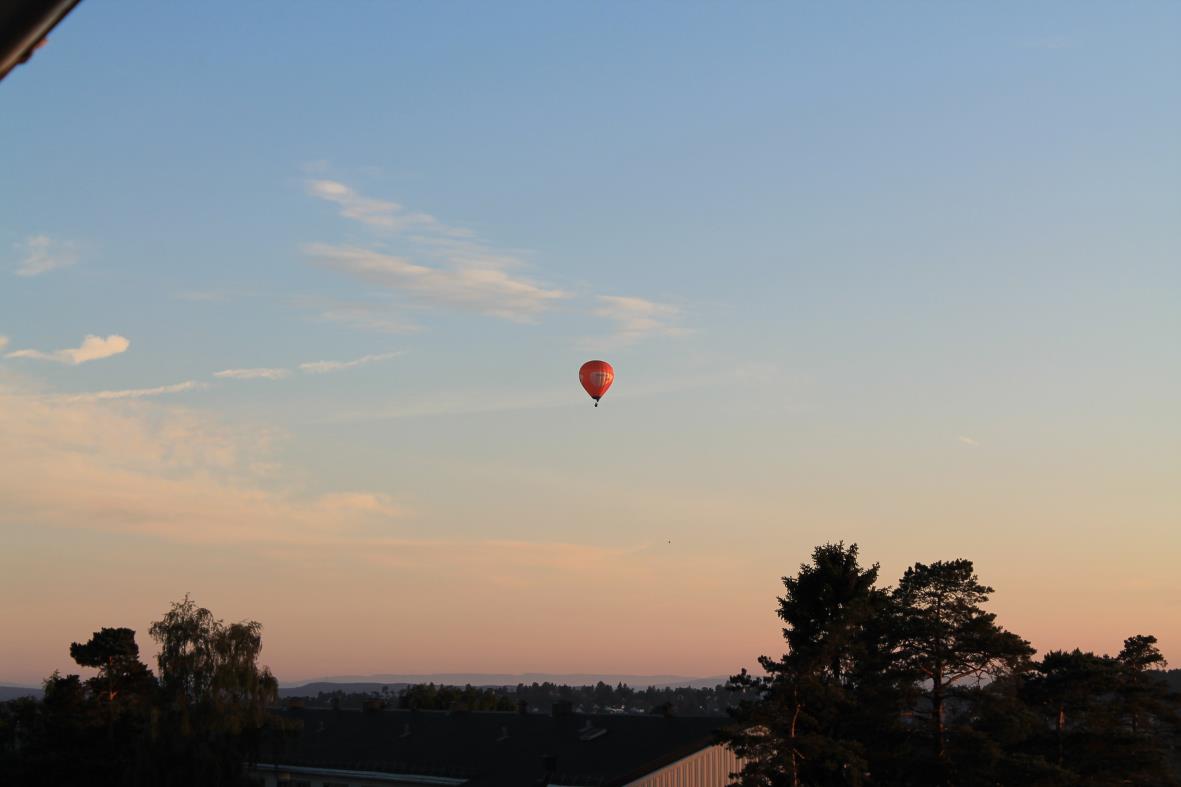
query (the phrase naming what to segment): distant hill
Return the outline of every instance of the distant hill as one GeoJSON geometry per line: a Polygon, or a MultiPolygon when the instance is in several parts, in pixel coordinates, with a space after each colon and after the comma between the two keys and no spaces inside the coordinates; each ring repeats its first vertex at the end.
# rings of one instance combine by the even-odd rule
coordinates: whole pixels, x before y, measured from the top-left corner
{"type": "Polygon", "coordinates": [[[316,681],[310,683],[291,686],[281,686],[279,690],[279,697],[314,697],[321,693],[330,693],[338,691],[348,694],[359,693],[380,693],[383,688],[388,688],[391,692],[396,693],[411,684],[403,683],[350,682],[316,681]]]}
{"type": "Polygon", "coordinates": [[[621,682],[635,689],[674,687],[711,688],[728,680],[726,676],[698,678],[672,675],[555,674],[541,673],[506,674],[484,673],[434,673],[430,674],[383,674],[363,676],[341,676],[327,677],[301,684],[284,684],[280,690],[280,696],[313,696],[320,691],[329,692],[337,690],[354,692],[379,691],[385,685],[392,691],[413,684],[431,683],[460,686],[496,687],[548,682],[560,685],[577,686],[594,685],[601,681],[613,686],[621,682]]]}
{"type": "Polygon", "coordinates": [[[32,697],[38,699],[42,697],[43,691],[39,688],[34,688],[0,685],[0,702],[6,701],[22,697],[32,697]]]}

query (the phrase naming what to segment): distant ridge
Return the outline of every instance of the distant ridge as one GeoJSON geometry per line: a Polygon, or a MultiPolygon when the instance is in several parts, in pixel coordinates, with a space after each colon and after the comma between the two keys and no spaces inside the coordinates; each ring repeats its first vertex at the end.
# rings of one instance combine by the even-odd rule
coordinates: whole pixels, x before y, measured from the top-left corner
{"type": "Polygon", "coordinates": [[[2,702],[23,697],[29,697],[41,699],[43,693],[42,689],[7,685],[0,685],[0,702],[2,702]]]}
{"type": "Polygon", "coordinates": [[[335,676],[320,678],[300,683],[288,682],[281,683],[281,695],[292,696],[295,689],[312,693],[337,690],[354,691],[380,691],[382,686],[401,687],[412,684],[429,683],[462,686],[467,685],[491,687],[550,682],[555,684],[575,686],[594,685],[601,681],[613,685],[623,683],[636,689],[674,687],[704,688],[726,683],[726,676],[710,677],[692,677],[672,675],[633,675],[582,673],[566,674],[534,673],[509,674],[487,673],[432,673],[428,674],[382,674],[359,676],[335,676]]]}

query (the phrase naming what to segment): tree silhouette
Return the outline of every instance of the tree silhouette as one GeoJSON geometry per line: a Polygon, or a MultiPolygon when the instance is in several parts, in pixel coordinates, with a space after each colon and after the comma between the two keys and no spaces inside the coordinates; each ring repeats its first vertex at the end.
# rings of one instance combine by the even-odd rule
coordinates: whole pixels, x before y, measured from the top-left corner
{"type": "Polygon", "coordinates": [[[781,578],[786,592],[777,602],[788,652],[778,661],[762,655],[759,660],[768,675],[755,677],[744,671],[730,680],[731,689],[759,694],[759,700],[741,702],[732,715],[737,725],[723,737],[746,762],[738,783],[745,785],[858,784],[868,765],[862,744],[847,734],[857,710],[857,681],[868,653],[867,623],[886,608],[890,598],[875,587],[879,566],[864,568],[858,562],[858,546],[839,543],[820,546],[813,551],[811,562],[800,566],[798,574],[781,578]]]}
{"type": "Polygon", "coordinates": [[[268,669],[256,666],[261,647],[261,624],[254,621],[226,624],[186,596],[150,627],[150,633],[159,645],[158,666],[162,706],[159,751],[165,758],[159,775],[165,785],[228,785],[241,783],[244,777],[243,765],[255,760],[268,716],[266,709],[277,701],[278,683],[268,669]]]}
{"type": "Polygon", "coordinates": [[[994,613],[985,612],[982,607],[994,590],[978,582],[971,561],[962,559],[930,564],[917,563],[905,572],[893,594],[897,607],[897,661],[930,682],[930,688],[924,692],[929,699],[933,753],[938,761],[946,756],[946,704],[949,690],[966,679],[996,679],[1024,669],[1034,651],[1027,641],[997,626],[994,613]]]}

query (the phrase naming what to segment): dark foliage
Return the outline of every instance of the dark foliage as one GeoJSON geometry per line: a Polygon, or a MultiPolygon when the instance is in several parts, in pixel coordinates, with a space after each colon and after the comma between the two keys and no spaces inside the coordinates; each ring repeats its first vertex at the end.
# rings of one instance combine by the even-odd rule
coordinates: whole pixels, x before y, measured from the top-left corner
{"type": "Polygon", "coordinates": [[[1054,650],[1037,661],[1028,642],[997,624],[995,615],[983,609],[993,589],[980,583],[969,560],[912,565],[893,589],[877,588],[877,566],[861,568],[856,545],[828,544],[817,548],[795,576],[783,578],[786,594],[778,600],[787,652],[781,659],[760,658],[766,675],[738,674],[728,687],[756,698],[739,701],[730,713],[734,723],[721,735],[747,762],[733,780],[744,787],[820,785],[1038,785],[1179,785],[1176,769],[1181,699],[1169,684],[1154,636],[1131,636],[1117,657],[1054,650]]]}
{"type": "Polygon", "coordinates": [[[78,675],[53,675],[45,681],[42,701],[22,699],[0,705],[0,784],[41,785],[80,784],[101,785],[168,785],[246,785],[246,769],[272,721],[266,710],[277,698],[277,684],[269,671],[256,665],[261,645],[261,626],[254,622],[225,624],[186,597],[150,628],[161,649],[156,676],[140,660],[134,631],[126,628],[103,628],[84,643],[72,643],[69,653],[79,666],[97,669],[97,675],[83,682],[78,675]]]}
{"type": "MultiPolygon", "coordinates": [[[[372,693],[327,692],[288,703],[338,708],[545,712],[560,706],[579,713],[655,713],[690,716],[730,715],[721,738],[743,758],[743,769],[732,777],[740,787],[824,787],[839,785],[918,787],[1181,785],[1177,770],[1181,739],[1181,678],[1169,671],[1153,635],[1131,635],[1116,656],[1053,650],[1036,659],[1028,642],[1001,627],[985,606],[994,590],[980,582],[970,560],[914,564],[893,588],[878,586],[878,565],[861,566],[857,545],[818,546],[796,574],[783,577],[784,594],[776,600],[786,651],[780,658],[760,657],[763,674],[740,673],[718,688],[632,688],[623,684],[572,687],[550,683],[497,687],[418,685],[372,693]]],[[[277,701],[277,682],[267,669],[258,667],[262,626],[251,621],[227,624],[185,597],[149,629],[160,648],[155,674],[141,661],[133,630],[104,627],[85,642],[70,644],[70,654],[79,665],[96,671],[89,679],[55,673],[45,681],[42,700],[23,698],[0,704],[0,784],[191,787],[245,784],[248,766],[295,730],[269,711],[277,701]]]]}
{"type": "Polygon", "coordinates": [[[726,716],[727,708],[739,699],[723,685],[699,688],[685,687],[651,687],[636,689],[622,683],[613,685],[601,681],[593,685],[570,686],[551,682],[488,687],[456,686],[421,684],[394,689],[383,687],[381,691],[357,692],[338,691],[319,692],[314,696],[288,698],[288,704],[294,707],[356,709],[375,706],[440,710],[469,710],[549,712],[555,703],[569,703],[573,712],[636,715],[661,713],[677,716],[726,716]]]}

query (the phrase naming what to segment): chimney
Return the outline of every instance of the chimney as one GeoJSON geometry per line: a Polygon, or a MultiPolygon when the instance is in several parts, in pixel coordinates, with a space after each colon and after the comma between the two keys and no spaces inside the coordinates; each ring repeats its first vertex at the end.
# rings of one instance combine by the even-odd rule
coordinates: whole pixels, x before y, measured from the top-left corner
{"type": "Polygon", "coordinates": [[[572,701],[562,700],[553,703],[551,707],[551,715],[555,718],[571,716],[573,713],[573,705],[572,701]]]}
{"type": "Polygon", "coordinates": [[[542,769],[547,775],[555,773],[557,769],[557,760],[556,756],[550,755],[542,755],[541,758],[542,769]]]}
{"type": "Polygon", "coordinates": [[[529,711],[529,707],[528,702],[522,700],[517,702],[517,710],[520,715],[527,715],[529,711]]]}

